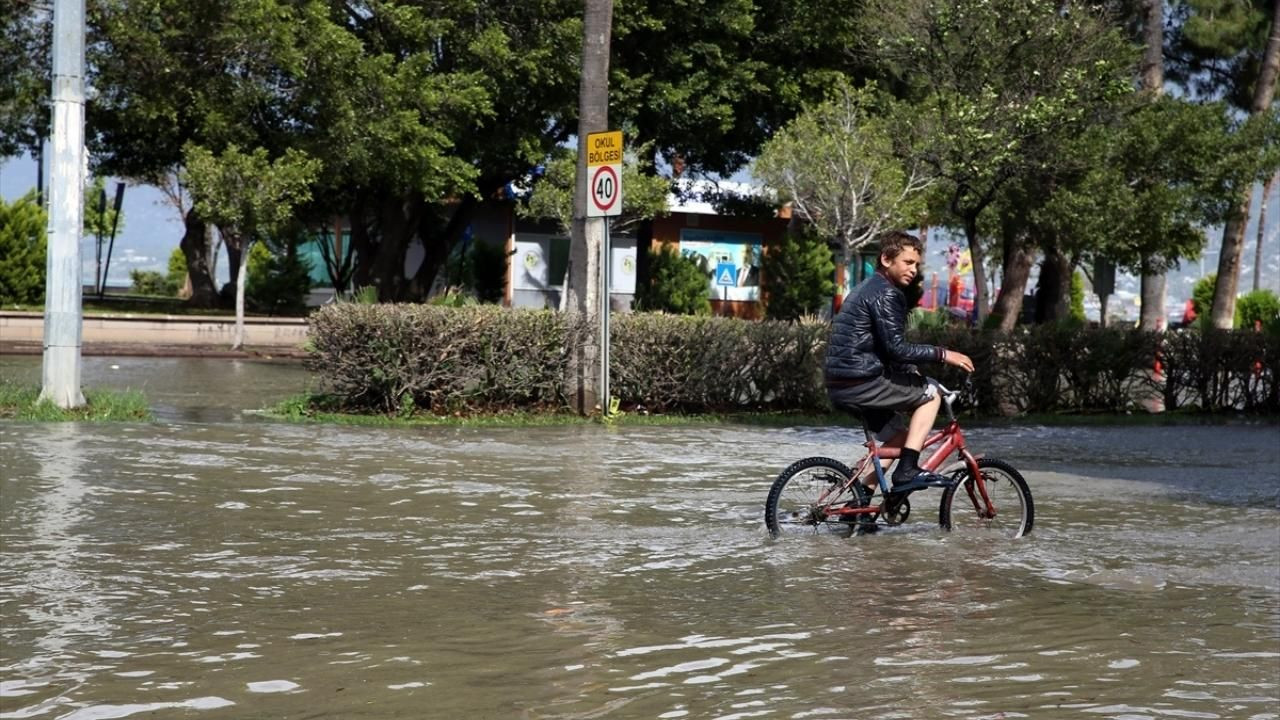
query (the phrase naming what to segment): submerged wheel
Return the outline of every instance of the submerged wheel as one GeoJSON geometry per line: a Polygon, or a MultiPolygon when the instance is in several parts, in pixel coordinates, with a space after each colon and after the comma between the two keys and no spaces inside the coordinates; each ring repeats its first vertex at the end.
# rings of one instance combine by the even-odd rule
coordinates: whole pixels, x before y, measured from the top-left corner
{"type": "Polygon", "coordinates": [[[971,473],[967,468],[955,473],[962,481],[944,490],[939,511],[939,523],[944,530],[963,531],[978,530],[997,533],[1010,538],[1019,538],[1032,532],[1034,518],[1034,506],[1029,488],[1023,476],[1007,462],[992,458],[980,458],[977,463],[985,485],[986,492],[996,510],[995,517],[989,517],[981,497],[976,491],[971,473]]]}
{"type": "Polygon", "coordinates": [[[846,489],[852,470],[834,458],[810,457],[796,462],[784,470],[773,483],[765,504],[765,522],[771,536],[805,534],[832,534],[846,538],[855,532],[875,527],[874,517],[870,515],[842,516],[830,511],[843,506],[863,507],[868,504],[871,493],[858,482],[846,489]]]}

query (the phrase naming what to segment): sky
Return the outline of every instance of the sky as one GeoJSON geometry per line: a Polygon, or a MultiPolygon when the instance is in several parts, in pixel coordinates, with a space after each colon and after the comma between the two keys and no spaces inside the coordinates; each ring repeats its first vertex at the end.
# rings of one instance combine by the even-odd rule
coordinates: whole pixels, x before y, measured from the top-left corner
{"type": "MultiPolygon", "coordinates": [[[[130,269],[166,271],[169,254],[177,248],[183,233],[182,219],[157,188],[148,186],[128,186],[125,192],[123,204],[123,225],[115,238],[107,284],[128,286],[130,269]]],[[[1178,319],[1196,281],[1205,274],[1216,272],[1218,248],[1221,244],[1222,228],[1206,229],[1206,254],[1202,259],[1188,260],[1169,274],[1166,305],[1168,313],[1178,319]]],[[[1280,188],[1273,188],[1267,210],[1267,232],[1264,240],[1262,286],[1280,293],[1280,188]]],[[[36,187],[36,168],[34,160],[26,156],[0,160],[0,197],[11,202],[36,187]]],[[[1256,185],[1246,237],[1240,285],[1241,292],[1252,290],[1252,273],[1262,185],[1256,185]]],[[[1126,318],[1137,319],[1137,305],[1134,299],[1139,289],[1138,278],[1121,273],[1117,278],[1117,295],[1110,300],[1109,314],[1123,313],[1126,318]]],[[[946,235],[931,232],[930,258],[926,258],[926,267],[945,268],[946,235]]],[[[85,282],[92,285],[95,274],[95,238],[83,239],[82,252],[85,282]]],[[[224,254],[218,261],[219,283],[227,280],[227,262],[224,254]]],[[[1086,307],[1096,318],[1096,298],[1089,293],[1086,307]]],[[[752,182],[746,171],[733,176],[735,181],[752,182]]],[[[115,180],[107,184],[108,202],[114,196],[115,180]]],[[[1027,289],[1035,288],[1034,273],[1027,289]]],[[[957,236],[951,241],[962,242],[957,236]]]]}

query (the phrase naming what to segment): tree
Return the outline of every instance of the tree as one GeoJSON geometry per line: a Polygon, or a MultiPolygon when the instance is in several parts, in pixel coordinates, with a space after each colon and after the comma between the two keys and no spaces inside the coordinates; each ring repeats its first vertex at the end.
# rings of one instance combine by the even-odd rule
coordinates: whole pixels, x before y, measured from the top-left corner
{"type": "Polygon", "coordinates": [[[980,319],[987,315],[985,252],[978,224],[1004,185],[1018,175],[1054,159],[1055,139],[1072,136],[1090,123],[1096,111],[1129,92],[1134,56],[1119,32],[1090,4],[1052,0],[870,0],[863,24],[870,51],[910,97],[916,98],[914,133],[920,140],[920,157],[940,180],[937,220],[954,222],[963,228],[973,260],[977,311],[980,319]]]}
{"type": "Polygon", "coordinates": [[[887,229],[914,224],[923,214],[923,192],[933,181],[918,159],[910,158],[904,162],[894,151],[891,114],[877,106],[892,104],[887,97],[877,97],[873,89],[856,89],[843,82],[838,84],[827,101],[802,113],[765,145],[753,168],[754,175],[779,192],[781,199],[792,202],[793,213],[811,225],[818,234],[836,241],[846,266],[856,251],[874,241],[887,229]]]}
{"type": "MultiPolygon", "coordinates": [[[[1276,166],[1275,157],[1267,158],[1261,150],[1257,159],[1258,169],[1256,175],[1238,186],[1241,199],[1237,210],[1229,216],[1224,226],[1213,306],[1211,313],[1213,326],[1224,329],[1232,327],[1244,242],[1244,237],[1254,182],[1270,175],[1276,166]]],[[[1278,76],[1280,72],[1280,12],[1272,2],[1270,14],[1270,29],[1254,85],[1249,111],[1253,122],[1275,125],[1280,119],[1272,105],[1278,76]]],[[[1246,82],[1238,82],[1237,87],[1247,86],[1246,82]]],[[[1265,18],[1265,13],[1258,13],[1256,17],[1265,18]]]]}
{"type": "Polygon", "coordinates": [[[709,283],[711,272],[700,261],[705,259],[683,256],[674,246],[664,245],[660,250],[650,251],[651,282],[637,286],[636,307],[641,310],[694,315],[709,315],[711,311],[709,283]]]}
{"type": "Polygon", "coordinates": [[[761,272],[766,314],[770,319],[795,320],[830,306],[835,291],[833,254],[827,241],[812,232],[788,233],[776,244],[766,247],[762,257],[761,272]]]}
{"type": "Polygon", "coordinates": [[[269,159],[266,149],[258,148],[246,154],[233,144],[219,155],[197,145],[188,145],[185,151],[186,179],[201,215],[217,225],[227,244],[238,246],[240,266],[236,281],[236,329],[232,349],[243,346],[243,322],[247,265],[250,247],[254,242],[282,235],[292,219],[295,208],[309,198],[309,185],[318,171],[319,163],[292,149],[273,161],[269,159]]]}
{"type": "MultiPolygon", "coordinates": [[[[1164,0],[1142,0],[1142,35],[1144,51],[1140,68],[1140,79],[1142,91],[1157,97],[1163,93],[1164,63],[1164,0]]],[[[1148,331],[1162,330],[1165,310],[1166,278],[1164,271],[1144,265],[1140,269],[1140,313],[1139,328],[1148,331]]]]}
{"type": "Polygon", "coordinates": [[[1068,314],[1066,282],[1082,260],[1104,260],[1131,271],[1161,275],[1181,258],[1197,255],[1204,244],[1202,227],[1222,221],[1234,200],[1228,189],[1241,167],[1241,155],[1253,152],[1235,132],[1228,109],[1222,104],[1199,104],[1141,93],[1132,96],[1123,111],[1058,144],[1053,163],[1008,182],[994,205],[990,232],[1001,237],[1006,258],[1002,288],[995,312],[1003,329],[1010,329],[1019,314],[1030,262],[1030,246],[1038,246],[1044,254],[1037,318],[1060,319],[1068,314]]]}
{"type": "Polygon", "coordinates": [[[26,0],[0,0],[0,77],[5,78],[0,84],[0,159],[29,152],[39,160],[42,139],[48,136],[50,124],[49,106],[51,82],[50,78],[52,37],[51,6],[26,0]]]}
{"type": "Polygon", "coordinates": [[[33,192],[9,204],[0,197],[0,303],[33,304],[43,300],[45,287],[47,219],[44,210],[36,200],[33,192]]]}
{"type": "MultiPolygon", "coordinates": [[[[280,4],[269,0],[239,0],[233,3],[123,0],[103,0],[94,18],[93,68],[100,95],[90,108],[96,149],[105,170],[125,177],[158,177],[181,166],[183,144],[192,141],[217,152],[231,144],[266,148],[275,157],[291,148],[323,160],[310,204],[299,211],[317,222],[330,220],[335,208],[351,218],[358,285],[377,287],[382,299],[422,298],[453,244],[464,232],[477,201],[524,172],[571,132],[564,123],[572,112],[582,20],[569,0],[533,0],[517,3],[476,0],[427,4],[412,2],[280,4]],[[413,278],[403,275],[405,255],[415,236],[423,242],[427,257],[413,278]]],[[[206,224],[197,211],[187,214],[186,250],[196,292],[191,302],[211,302],[215,293],[207,259],[206,224]]]]}
{"type": "MultiPolygon", "coordinates": [[[[534,180],[529,196],[515,209],[522,217],[554,220],[561,233],[568,235],[572,232],[577,154],[561,148],[553,152],[541,177],[534,180]]],[[[623,188],[622,214],[608,218],[610,233],[627,233],[640,223],[666,213],[667,196],[671,188],[670,180],[643,173],[637,152],[628,151],[624,153],[621,183],[623,188]]]]}

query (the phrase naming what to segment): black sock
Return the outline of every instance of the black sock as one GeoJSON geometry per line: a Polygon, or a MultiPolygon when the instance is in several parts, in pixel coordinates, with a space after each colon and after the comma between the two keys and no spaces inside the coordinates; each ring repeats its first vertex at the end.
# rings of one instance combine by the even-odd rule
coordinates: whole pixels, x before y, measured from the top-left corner
{"type": "Polygon", "coordinates": [[[918,463],[920,451],[908,448],[903,448],[900,453],[899,463],[893,474],[893,481],[897,482],[902,480],[911,478],[919,472],[918,463]]]}

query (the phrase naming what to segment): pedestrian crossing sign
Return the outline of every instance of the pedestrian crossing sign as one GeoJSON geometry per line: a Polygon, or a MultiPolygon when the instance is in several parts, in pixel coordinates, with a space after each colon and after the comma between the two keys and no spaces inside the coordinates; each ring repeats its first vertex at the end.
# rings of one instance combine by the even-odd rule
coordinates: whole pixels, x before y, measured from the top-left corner
{"type": "Polygon", "coordinates": [[[737,274],[735,265],[728,263],[720,263],[716,265],[715,278],[715,285],[725,287],[737,287],[737,274]]]}

